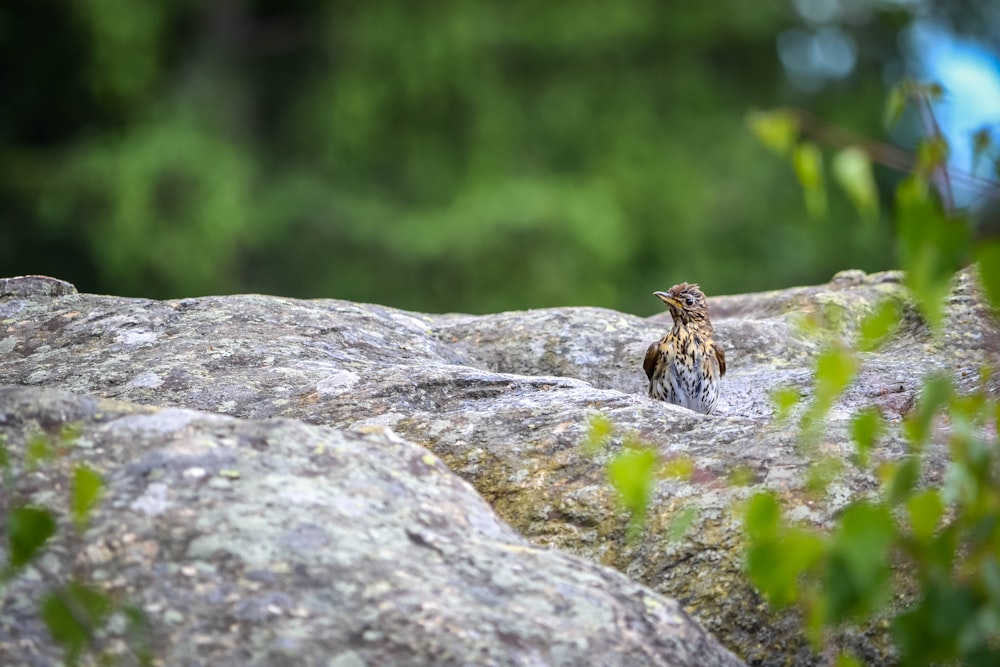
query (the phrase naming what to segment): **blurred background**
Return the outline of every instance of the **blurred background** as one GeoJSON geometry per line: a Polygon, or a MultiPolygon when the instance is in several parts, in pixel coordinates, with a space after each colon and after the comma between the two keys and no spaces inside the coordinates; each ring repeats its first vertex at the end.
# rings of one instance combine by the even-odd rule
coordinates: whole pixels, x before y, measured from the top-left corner
{"type": "MultiPolygon", "coordinates": [[[[700,283],[710,296],[821,282],[843,268],[879,270],[895,266],[891,214],[864,223],[840,194],[832,192],[826,219],[810,219],[790,166],[765,150],[746,128],[750,111],[790,105],[877,140],[913,146],[920,128],[908,115],[890,136],[882,120],[888,89],[906,75],[939,80],[948,92],[938,113],[959,168],[970,169],[969,139],[974,129],[1000,121],[1000,4],[992,0],[576,0],[572,2],[523,0],[5,0],[0,5],[0,276],[41,272],[71,281],[82,291],[160,298],[243,292],[370,301],[423,311],[483,312],[558,305],[598,305],[644,315],[662,310],[650,292],[684,280],[700,283]]],[[[879,185],[888,196],[900,175],[878,169],[879,185]]]]}

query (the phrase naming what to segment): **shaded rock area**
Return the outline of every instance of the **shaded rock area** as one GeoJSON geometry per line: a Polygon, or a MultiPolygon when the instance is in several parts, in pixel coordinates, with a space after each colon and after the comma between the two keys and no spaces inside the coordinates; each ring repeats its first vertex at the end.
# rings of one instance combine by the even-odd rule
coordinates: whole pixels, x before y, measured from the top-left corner
{"type": "MultiPolygon", "coordinates": [[[[948,303],[946,331],[934,338],[909,304],[898,274],[847,271],[825,285],[709,299],[709,307],[729,364],[717,415],[706,416],[646,398],[641,362],[645,347],[669,326],[668,313],[642,318],[598,308],[562,308],[483,315],[423,315],[380,306],[332,300],[301,300],[253,295],[155,301],[16,288],[18,279],[5,280],[0,305],[0,383],[64,389],[86,396],[192,409],[250,419],[284,417],[309,424],[364,431],[385,429],[434,452],[479,491],[501,518],[537,547],[554,547],[619,570],[638,582],[675,599],[730,649],[754,665],[817,664],[794,614],[770,615],[742,574],[738,503],[763,487],[780,492],[796,516],[824,526],[843,504],[876,488],[875,476],[850,464],[846,422],[855,408],[876,404],[889,420],[898,420],[912,408],[924,376],[935,370],[953,374],[962,388],[975,385],[981,365],[997,363],[998,331],[970,273],[960,273],[948,303]],[[773,423],[770,393],[790,384],[809,398],[812,362],[825,340],[802,333],[801,321],[812,318],[826,323],[827,339],[854,337],[861,318],[884,298],[900,301],[906,314],[903,325],[879,351],[864,355],[860,376],[834,410],[820,454],[844,459],[847,471],[820,503],[802,489],[809,463],[788,424],[773,423]],[[627,518],[616,505],[602,468],[627,438],[636,435],[652,445],[665,461],[682,456],[694,463],[692,479],[659,481],[643,538],[631,543],[624,538],[627,518]],[[597,456],[586,456],[579,447],[595,414],[608,416],[617,428],[610,448],[597,456]],[[672,540],[669,528],[681,512],[695,517],[684,537],[672,540]]],[[[870,636],[847,636],[843,641],[862,657],[876,662],[890,658],[885,637],[874,631],[870,636]]],[[[906,451],[897,434],[890,433],[873,454],[876,459],[895,458],[906,451]]]]}

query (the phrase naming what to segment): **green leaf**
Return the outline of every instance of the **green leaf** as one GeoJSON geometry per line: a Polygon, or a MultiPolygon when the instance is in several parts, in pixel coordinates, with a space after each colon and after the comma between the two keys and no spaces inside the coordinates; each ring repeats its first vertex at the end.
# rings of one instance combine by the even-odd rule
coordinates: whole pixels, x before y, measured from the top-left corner
{"type": "Polygon", "coordinates": [[[761,144],[773,152],[783,157],[788,156],[797,139],[798,131],[798,120],[794,112],[781,109],[764,112],[752,112],[747,115],[747,123],[751,131],[761,144]]]}
{"type": "Polygon", "coordinates": [[[943,137],[929,137],[920,142],[917,148],[917,163],[916,167],[917,173],[921,174],[927,177],[937,169],[945,166],[949,155],[949,147],[946,141],[943,137]]]}
{"type": "Polygon", "coordinates": [[[736,487],[747,486],[755,482],[756,478],[756,474],[753,469],[748,466],[742,465],[737,465],[728,472],[727,477],[727,482],[732,486],[736,487]]]}
{"type": "Polygon", "coordinates": [[[748,534],[751,540],[758,541],[772,540],[776,538],[781,517],[781,512],[775,495],[770,492],[761,492],[754,495],[750,500],[744,514],[744,522],[748,534]]]}
{"type": "Polygon", "coordinates": [[[805,489],[815,496],[821,496],[825,494],[830,484],[837,479],[843,470],[843,463],[840,458],[829,456],[824,456],[810,464],[806,477],[805,484],[805,489]]]}
{"type": "Polygon", "coordinates": [[[855,147],[849,147],[837,153],[833,158],[831,168],[834,177],[858,211],[863,220],[872,221],[877,220],[879,207],[877,186],[875,182],[870,159],[864,151],[855,147]]]}
{"type": "Polygon", "coordinates": [[[805,615],[805,635],[810,644],[816,652],[822,651],[827,634],[824,628],[825,604],[823,598],[819,593],[810,590],[807,597],[803,599],[805,615]]]}
{"type": "Polygon", "coordinates": [[[673,515],[668,523],[667,532],[668,541],[675,542],[680,540],[686,534],[697,515],[697,509],[693,507],[687,507],[673,515]]]}
{"type": "Polygon", "coordinates": [[[771,393],[771,397],[775,407],[775,419],[779,421],[786,419],[790,414],[792,410],[800,401],[801,395],[799,391],[793,387],[788,386],[784,387],[780,387],[771,393]]]}
{"type": "Polygon", "coordinates": [[[977,481],[967,465],[958,461],[952,461],[948,466],[945,472],[944,482],[941,488],[942,499],[948,504],[961,503],[966,505],[980,493],[977,481]]]}
{"type": "Polygon", "coordinates": [[[9,454],[7,446],[6,437],[2,434],[0,434],[0,471],[5,471],[9,470],[10,466],[9,454]]]}
{"type": "Polygon", "coordinates": [[[986,395],[980,391],[965,395],[953,395],[948,402],[952,424],[952,436],[974,437],[974,428],[982,423],[989,415],[987,399],[986,395]]]}
{"type": "Polygon", "coordinates": [[[656,452],[647,447],[632,447],[625,449],[608,464],[607,473],[611,485],[615,488],[622,503],[631,513],[633,520],[640,521],[644,518],[647,506],[652,493],[653,484],[655,479],[654,472],[657,462],[656,452]]]}
{"type": "Polygon", "coordinates": [[[95,629],[103,624],[111,610],[110,600],[102,593],[77,582],[71,582],[66,586],[47,595],[41,605],[42,616],[50,633],[55,641],[63,646],[69,661],[73,663],[90,641],[95,629]]]}
{"type": "Polygon", "coordinates": [[[907,499],[906,506],[913,532],[915,537],[923,541],[931,540],[944,510],[944,506],[938,491],[934,489],[929,489],[911,496],[907,499]]]}
{"type": "Polygon", "coordinates": [[[820,353],[816,363],[816,386],[815,390],[816,400],[820,405],[828,407],[847,387],[853,378],[856,371],[856,361],[854,357],[848,350],[838,347],[831,347],[820,353]]]}
{"type": "Polygon", "coordinates": [[[925,665],[954,662],[959,655],[959,642],[963,629],[976,627],[973,620],[976,610],[976,602],[969,590],[956,586],[954,582],[943,578],[933,578],[924,586],[920,600],[895,618],[892,629],[901,653],[901,665],[925,665]]]}
{"type": "Polygon", "coordinates": [[[876,349],[897,329],[902,316],[902,310],[899,303],[892,299],[885,299],[863,318],[860,327],[860,335],[859,348],[864,351],[871,351],[876,349]]]}
{"type": "Polygon", "coordinates": [[[747,573],[754,586],[763,594],[771,605],[777,607],[787,606],[797,600],[797,589],[794,584],[779,565],[783,548],[775,541],[768,541],[750,544],[746,552],[747,573]]]}
{"type": "Polygon", "coordinates": [[[835,665],[835,667],[862,667],[862,664],[851,654],[847,652],[843,652],[838,655],[835,665]]]}
{"type": "Polygon", "coordinates": [[[78,529],[83,530],[86,526],[89,514],[100,495],[103,487],[103,481],[99,473],[85,465],[75,467],[71,488],[71,510],[73,519],[78,529]]]}
{"type": "Polygon", "coordinates": [[[123,610],[127,625],[127,641],[136,657],[140,667],[153,667],[153,655],[150,646],[150,623],[146,612],[140,607],[136,605],[128,605],[123,610]]]}
{"type": "Polygon", "coordinates": [[[79,424],[71,423],[66,423],[60,428],[59,437],[60,441],[67,444],[71,444],[81,436],[81,429],[79,424]]]}
{"type": "Polygon", "coordinates": [[[593,456],[602,450],[613,433],[613,425],[610,419],[604,415],[600,414],[596,414],[591,417],[589,423],[587,433],[581,445],[584,455],[593,456]]]}
{"type": "Polygon", "coordinates": [[[950,376],[942,374],[932,376],[925,381],[916,410],[907,417],[904,423],[904,432],[912,447],[919,451],[926,443],[931,436],[934,419],[940,410],[950,402],[954,392],[950,376]]]}
{"type": "Polygon", "coordinates": [[[64,599],[54,594],[50,594],[44,598],[41,608],[42,617],[53,639],[62,646],[65,652],[67,664],[76,664],[80,654],[89,640],[90,635],[87,629],[73,613],[64,599]]]}
{"type": "Polygon", "coordinates": [[[37,434],[30,438],[27,443],[25,449],[25,462],[28,469],[36,469],[40,463],[51,460],[54,456],[55,452],[47,436],[43,434],[37,434]]]}
{"type": "Polygon", "coordinates": [[[49,510],[37,507],[16,507],[8,514],[8,544],[9,548],[8,557],[10,566],[15,569],[19,569],[29,562],[38,552],[48,539],[55,533],[56,524],[52,514],[49,510]]]}
{"type": "Polygon", "coordinates": [[[664,477],[682,480],[689,480],[695,471],[695,463],[690,457],[684,456],[679,456],[666,461],[663,465],[661,470],[664,477]]]}
{"type": "Polygon", "coordinates": [[[907,104],[909,93],[905,85],[898,85],[892,89],[889,93],[883,115],[883,122],[887,129],[893,128],[898,122],[907,104]]]}
{"type": "Polygon", "coordinates": [[[812,569],[819,563],[824,551],[824,544],[821,538],[813,532],[798,527],[790,529],[778,539],[753,543],[747,551],[747,563],[748,573],[755,586],[764,594],[772,605],[781,608],[794,602],[800,597],[799,585],[800,577],[803,573],[812,569]]]}
{"type": "Polygon", "coordinates": [[[822,155],[818,147],[811,143],[803,142],[794,151],[792,162],[797,177],[802,187],[808,212],[815,219],[824,217],[827,209],[826,194],[823,173],[823,166],[822,155]]]}
{"type": "Polygon", "coordinates": [[[896,529],[887,506],[864,503],[856,503],[847,507],[841,515],[838,528],[831,541],[824,587],[827,597],[827,621],[836,625],[849,617],[865,620],[868,615],[881,609],[890,600],[889,578],[890,572],[888,551],[896,535],[896,529]]]}
{"type": "Polygon", "coordinates": [[[868,455],[876,441],[885,432],[885,424],[881,414],[877,408],[871,407],[855,413],[851,423],[851,429],[852,439],[856,442],[857,460],[861,466],[868,466],[868,455]]]}
{"type": "Polygon", "coordinates": [[[916,456],[911,456],[895,466],[889,479],[886,494],[887,500],[894,504],[909,498],[920,477],[921,467],[921,459],[916,456]]]}
{"type": "Polygon", "coordinates": [[[943,301],[949,292],[951,279],[971,250],[971,239],[968,227],[963,221],[946,219],[920,179],[910,178],[903,182],[897,190],[897,220],[899,251],[902,267],[906,271],[905,281],[922,313],[932,328],[939,331],[942,323],[943,301]]]}
{"type": "Polygon", "coordinates": [[[980,279],[987,296],[995,309],[1000,309],[1000,240],[991,239],[976,247],[975,255],[980,279]]]}

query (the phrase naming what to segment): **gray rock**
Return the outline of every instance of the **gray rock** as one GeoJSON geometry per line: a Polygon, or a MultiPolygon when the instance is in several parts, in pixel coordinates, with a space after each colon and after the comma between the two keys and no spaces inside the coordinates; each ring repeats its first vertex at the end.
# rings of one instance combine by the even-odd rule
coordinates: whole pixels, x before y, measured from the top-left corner
{"type": "MultiPolygon", "coordinates": [[[[281,419],[253,422],[177,408],[158,409],[44,389],[0,386],[0,429],[16,462],[30,439],[73,425],[77,444],[66,457],[35,472],[16,471],[21,486],[51,488],[69,463],[86,462],[106,479],[106,494],[94,517],[82,553],[73,551],[72,529],[66,524],[45,558],[46,569],[60,576],[84,570],[111,596],[143,607],[153,621],[153,655],[164,665],[691,665],[735,666],[743,664],[687,616],[679,605],[613,570],[558,551],[532,546],[499,518],[470,485],[452,473],[437,456],[390,433],[347,432],[281,419]]],[[[0,665],[57,665],[59,655],[36,616],[41,581],[24,575],[6,589],[0,619],[0,665]]],[[[112,656],[121,644],[104,638],[112,656]]],[[[42,492],[54,506],[57,493],[42,492]]]]}
{"type": "MultiPolygon", "coordinates": [[[[279,417],[343,429],[391,431],[434,452],[484,496],[501,517],[536,546],[555,547],[618,569],[639,582],[676,599],[727,646],[753,664],[817,664],[794,614],[769,614],[743,573],[738,504],[760,488],[778,491],[795,514],[823,527],[846,502],[877,487],[873,474],[853,466],[846,422],[856,408],[875,404],[891,422],[911,409],[924,377],[931,371],[948,371],[964,388],[976,385],[980,366],[998,357],[998,333],[970,273],[957,276],[944,333],[934,338],[909,304],[898,274],[839,273],[828,285],[709,299],[709,305],[729,366],[717,415],[706,416],[646,398],[641,359],[646,346],[670,325],[667,312],[646,319],[596,308],[561,308],[480,316],[416,314],[379,306],[331,300],[306,301],[251,295],[156,301],[73,294],[57,297],[13,295],[0,299],[0,349],[0,383],[68,389],[79,394],[256,419],[279,417]],[[863,355],[861,374],[832,412],[825,439],[818,451],[802,451],[790,423],[774,423],[770,395],[776,387],[791,385],[810,398],[812,360],[826,341],[853,338],[862,317],[883,297],[899,301],[905,308],[904,324],[880,351],[863,355]],[[688,481],[659,481],[642,540],[625,540],[627,521],[605,480],[603,466],[627,438],[636,436],[651,444],[663,459],[689,458],[695,471],[688,481]],[[820,454],[845,460],[845,475],[821,503],[803,489],[810,458],[820,454]],[[587,456],[579,447],[595,414],[607,415],[618,428],[609,450],[587,456]],[[800,323],[809,317],[827,323],[825,338],[803,334],[800,323]],[[673,521],[694,511],[694,521],[682,539],[670,538],[673,521]]],[[[844,642],[863,657],[881,661],[891,654],[884,633],[845,637],[844,642]]],[[[897,433],[889,433],[873,456],[891,460],[906,451],[897,433]]],[[[320,544],[323,534],[310,526],[282,538],[289,544],[320,544]]],[[[139,507],[163,508],[168,499],[156,490],[139,507]]],[[[931,452],[931,471],[940,470],[942,454],[931,452]]]]}
{"type": "Polygon", "coordinates": [[[31,275],[0,279],[0,297],[15,296],[25,297],[38,296],[60,296],[78,293],[74,285],[68,282],[40,275],[31,275]]]}

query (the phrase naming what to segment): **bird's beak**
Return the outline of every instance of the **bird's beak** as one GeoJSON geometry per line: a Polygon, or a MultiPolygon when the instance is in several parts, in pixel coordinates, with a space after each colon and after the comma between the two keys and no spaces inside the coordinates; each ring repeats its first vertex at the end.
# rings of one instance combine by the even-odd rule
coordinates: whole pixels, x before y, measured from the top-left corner
{"type": "Polygon", "coordinates": [[[653,294],[668,305],[680,308],[682,303],[674,297],[668,292],[657,291],[653,294]]]}

